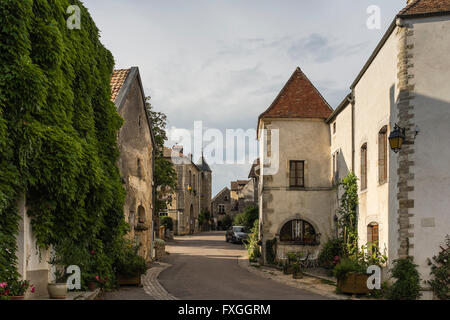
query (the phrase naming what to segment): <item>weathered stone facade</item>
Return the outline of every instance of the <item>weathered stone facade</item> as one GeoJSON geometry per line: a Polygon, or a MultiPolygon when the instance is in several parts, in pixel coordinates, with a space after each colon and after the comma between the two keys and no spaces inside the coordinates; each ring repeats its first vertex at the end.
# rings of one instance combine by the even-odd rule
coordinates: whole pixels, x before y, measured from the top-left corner
{"type": "Polygon", "coordinates": [[[223,219],[227,216],[232,216],[231,206],[232,198],[231,200],[230,190],[226,186],[212,199],[211,204],[212,214],[212,218],[217,229],[222,230],[222,223],[223,219]]]}
{"type": "Polygon", "coordinates": [[[192,160],[192,156],[183,154],[183,147],[176,146],[172,149],[164,148],[164,157],[172,162],[175,168],[177,175],[177,190],[174,190],[170,196],[170,200],[168,204],[167,212],[168,216],[172,218],[174,222],[174,233],[178,235],[192,234],[200,230],[198,219],[201,210],[207,210],[211,213],[211,179],[212,173],[202,156],[201,165],[196,165],[192,160]]]}
{"type": "Polygon", "coordinates": [[[153,231],[157,231],[156,219],[154,215],[154,196],[153,183],[154,161],[154,144],[150,121],[145,108],[145,97],[138,68],[134,68],[114,71],[111,82],[113,92],[112,99],[116,105],[118,112],[124,119],[124,123],[118,134],[118,143],[120,154],[118,165],[126,192],[124,211],[125,219],[131,227],[127,237],[141,245],[139,254],[149,261],[154,257],[152,252],[154,235],[153,231]]]}

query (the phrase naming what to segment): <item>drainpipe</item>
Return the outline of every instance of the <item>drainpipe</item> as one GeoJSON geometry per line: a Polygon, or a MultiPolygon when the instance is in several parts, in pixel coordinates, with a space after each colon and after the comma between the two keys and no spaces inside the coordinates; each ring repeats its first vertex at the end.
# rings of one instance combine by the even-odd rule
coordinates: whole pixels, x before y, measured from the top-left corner
{"type": "Polygon", "coordinates": [[[351,124],[352,140],[352,144],[351,142],[352,148],[352,161],[351,170],[354,174],[355,162],[355,100],[354,89],[352,89],[352,93],[350,99],[349,97],[349,101],[351,104],[351,124]]]}

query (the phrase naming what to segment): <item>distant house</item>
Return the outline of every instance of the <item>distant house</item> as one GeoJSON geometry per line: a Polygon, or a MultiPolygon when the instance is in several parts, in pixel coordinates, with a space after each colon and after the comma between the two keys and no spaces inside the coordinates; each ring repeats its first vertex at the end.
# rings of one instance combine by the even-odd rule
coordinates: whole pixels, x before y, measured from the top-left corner
{"type": "Polygon", "coordinates": [[[124,119],[124,123],[118,134],[118,144],[120,152],[118,163],[123,183],[127,192],[124,209],[124,215],[131,228],[128,234],[130,239],[141,245],[140,254],[147,260],[152,259],[152,246],[154,238],[154,233],[157,229],[158,219],[154,215],[154,192],[153,188],[154,158],[154,142],[150,120],[147,114],[145,104],[145,96],[138,68],[134,67],[129,69],[115,70],[111,78],[112,100],[115,104],[118,112],[124,119]]]}
{"type": "Polygon", "coordinates": [[[211,204],[212,214],[212,218],[217,229],[222,230],[222,223],[223,219],[227,216],[231,216],[231,202],[230,189],[227,187],[225,187],[212,199],[211,204]]]}
{"type": "Polygon", "coordinates": [[[211,212],[211,180],[212,172],[202,155],[198,166],[193,162],[192,155],[184,155],[183,147],[176,145],[172,149],[164,147],[164,157],[173,163],[177,176],[177,189],[171,192],[168,197],[167,215],[173,219],[174,223],[174,233],[178,235],[191,234],[199,231],[198,219],[201,211],[204,210],[211,212]]]}

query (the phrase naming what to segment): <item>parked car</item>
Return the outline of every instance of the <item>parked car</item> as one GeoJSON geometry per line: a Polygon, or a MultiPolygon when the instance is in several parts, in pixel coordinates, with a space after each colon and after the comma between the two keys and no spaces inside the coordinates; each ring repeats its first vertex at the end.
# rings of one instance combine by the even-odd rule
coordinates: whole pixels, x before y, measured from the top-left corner
{"type": "Polygon", "coordinates": [[[226,235],[226,242],[239,243],[244,242],[246,241],[248,236],[247,231],[247,229],[243,226],[232,226],[227,230],[226,235]]]}

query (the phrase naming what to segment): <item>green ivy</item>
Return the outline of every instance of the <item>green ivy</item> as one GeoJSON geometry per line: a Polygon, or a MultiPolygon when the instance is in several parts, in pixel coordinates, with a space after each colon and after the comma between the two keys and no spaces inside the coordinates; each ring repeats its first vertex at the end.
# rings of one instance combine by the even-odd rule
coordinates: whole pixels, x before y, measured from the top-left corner
{"type": "Polygon", "coordinates": [[[446,244],[445,247],[440,247],[440,251],[438,255],[434,256],[432,259],[428,259],[428,264],[431,268],[430,274],[431,278],[427,282],[431,287],[436,297],[443,300],[450,300],[450,236],[447,234],[445,241],[446,244]]]}
{"type": "MultiPolygon", "coordinates": [[[[16,204],[21,195],[25,193],[34,232],[39,246],[43,248],[54,246],[62,253],[68,252],[65,243],[82,251],[86,257],[94,249],[98,272],[112,277],[114,270],[114,262],[123,248],[122,238],[126,229],[123,214],[123,207],[125,194],[116,163],[119,153],[115,137],[123,122],[110,99],[110,81],[114,60],[110,52],[101,44],[97,27],[80,0],[1,0],[0,5],[0,163],[0,278],[17,277],[15,269],[15,235],[19,226],[16,204]],[[77,4],[81,10],[81,30],[69,30],[66,25],[68,5],[77,4]]],[[[78,264],[67,254],[62,259],[68,264],[78,264]]]]}
{"type": "Polygon", "coordinates": [[[357,181],[358,179],[354,173],[350,172],[346,177],[341,180],[339,184],[344,188],[344,192],[340,200],[340,205],[338,209],[339,216],[339,220],[338,220],[341,233],[340,236],[344,245],[343,249],[346,256],[355,256],[358,252],[358,243],[357,220],[358,194],[358,186],[357,181]]]}

